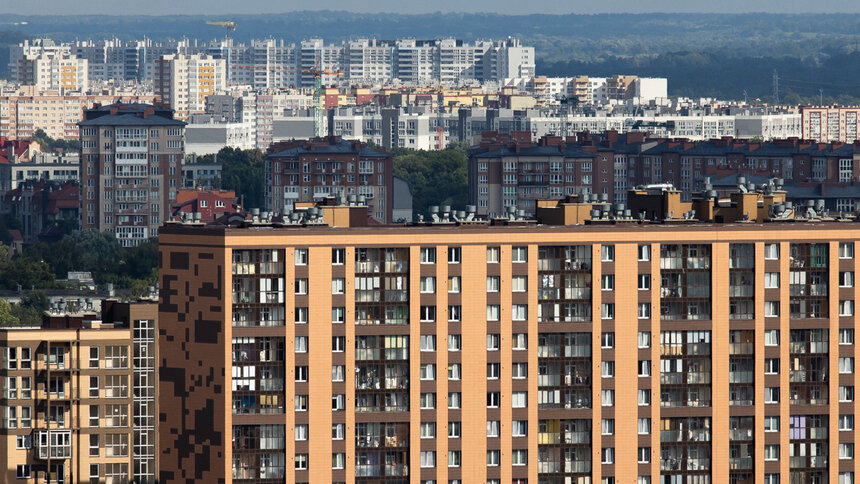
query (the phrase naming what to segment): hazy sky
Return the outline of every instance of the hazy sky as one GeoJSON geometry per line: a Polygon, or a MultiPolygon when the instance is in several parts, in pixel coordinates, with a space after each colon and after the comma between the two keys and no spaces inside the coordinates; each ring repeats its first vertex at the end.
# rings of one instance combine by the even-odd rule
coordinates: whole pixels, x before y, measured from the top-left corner
{"type": "Polygon", "coordinates": [[[299,10],[344,10],[360,12],[392,12],[405,13],[450,12],[489,12],[513,14],[542,13],[594,13],[695,12],[740,13],[747,12],[800,13],[832,13],[841,12],[860,13],[860,0],[820,0],[816,2],[805,0],[635,0],[613,0],[606,2],[575,0],[467,0],[406,1],[402,0],[331,0],[315,3],[293,0],[76,0],[0,0],[0,13],[33,14],[152,14],[159,15],[182,14],[277,13],[299,10]]]}

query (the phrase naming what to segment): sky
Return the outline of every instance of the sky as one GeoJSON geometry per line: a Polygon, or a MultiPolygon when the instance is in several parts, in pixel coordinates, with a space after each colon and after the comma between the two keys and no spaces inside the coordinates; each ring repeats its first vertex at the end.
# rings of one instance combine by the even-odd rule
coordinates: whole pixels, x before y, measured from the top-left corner
{"type": "Polygon", "coordinates": [[[690,12],[734,13],[759,12],[784,13],[860,13],[860,0],[820,0],[816,2],[805,0],[624,0],[613,0],[609,2],[596,2],[592,0],[529,0],[438,0],[421,2],[401,0],[333,0],[317,3],[294,0],[134,0],[0,0],[0,13],[27,14],[91,14],[100,13],[113,15],[136,14],[168,15],[175,14],[220,14],[242,13],[246,14],[281,13],[298,10],[343,10],[369,13],[378,12],[413,13],[448,12],[488,12],[506,14],[552,13],[609,13],[690,12]]]}

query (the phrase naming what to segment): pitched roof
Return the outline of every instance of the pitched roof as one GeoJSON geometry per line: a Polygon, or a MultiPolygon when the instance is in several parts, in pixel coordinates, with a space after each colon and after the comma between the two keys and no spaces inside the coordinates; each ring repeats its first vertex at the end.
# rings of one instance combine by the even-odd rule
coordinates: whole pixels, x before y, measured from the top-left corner
{"type": "Polygon", "coordinates": [[[107,115],[92,119],[85,120],[78,123],[79,126],[184,126],[187,124],[178,120],[156,115],[150,115],[146,117],[138,116],[134,114],[119,114],[115,115],[107,115]]]}

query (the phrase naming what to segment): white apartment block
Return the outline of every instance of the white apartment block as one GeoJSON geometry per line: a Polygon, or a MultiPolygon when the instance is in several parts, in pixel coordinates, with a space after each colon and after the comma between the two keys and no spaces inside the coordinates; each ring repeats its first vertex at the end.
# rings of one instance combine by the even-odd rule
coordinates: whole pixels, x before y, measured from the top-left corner
{"type": "Polygon", "coordinates": [[[226,61],[201,54],[184,55],[180,54],[162,55],[156,62],[153,84],[155,96],[175,110],[175,118],[184,120],[193,114],[201,114],[205,112],[206,96],[216,94],[223,91],[226,86],[226,61]]]}

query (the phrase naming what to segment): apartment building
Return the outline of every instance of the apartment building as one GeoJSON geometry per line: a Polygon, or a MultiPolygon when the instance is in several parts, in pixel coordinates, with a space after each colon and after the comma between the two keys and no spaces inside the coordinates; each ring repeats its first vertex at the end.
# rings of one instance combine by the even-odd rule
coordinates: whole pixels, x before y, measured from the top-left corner
{"type": "Polygon", "coordinates": [[[86,111],[80,125],[81,153],[82,227],[113,232],[124,247],[134,246],[157,235],[158,228],[169,216],[178,190],[182,187],[184,150],[184,122],[173,118],[174,110],[158,105],[129,104],[118,103],[106,106],[97,106],[86,111]]]}
{"type": "Polygon", "coordinates": [[[173,108],[177,119],[185,120],[191,115],[205,113],[207,96],[221,93],[226,88],[226,61],[208,55],[200,54],[185,55],[177,54],[163,55],[155,63],[153,82],[154,92],[157,99],[173,108]]]}
{"type": "Polygon", "coordinates": [[[43,91],[31,86],[25,86],[11,93],[0,94],[0,136],[12,139],[26,139],[32,137],[39,128],[54,139],[79,139],[78,123],[82,120],[84,110],[91,108],[95,104],[108,105],[122,100],[128,103],[138,102],[143,103],[152,103],[155,98],[151,95],[127,92],[106,95],[75,93],[63,94],[56,90],[43,91]]]}
{"type": "Polygon", "coordinates": [[[232,226],[170,225],[160,234],[162,354],[166,357],[161,380],[161,479],[239,482],[508,482],[569,483],[854,482],[854,368],[855,248],[860,235],[855,219],[839,223],[816,215],[786,216],[783,193],[743,193],[729,205],[710,198],[696,204],[698,220],[679,216],[689,211],[676,192],[656,201],[680,212],[670,220],[640,222],[597,203],[542,204],[537,223],[512,212],[496,221],[443,214],[435,223],[367,228],[336,222],[335,207],[322,207],[331,226],[321,223],[316,212],[301,220],[274,226],[263,221],[232,226]],[[736,224],[754,206],[751,221],[736,224]]]}
{"type": "Polygon", "coordinates": [[[854,106],[804,106],[800,108],[802,119],[802,138],[807,139],[813,139],[825,142],[833,141],[851,143],[858,139],[858,134],[860,127],[860,107],[854,106]]]}
{"type": "Polygon", "coordinates": [[[100,318],[92,307],[60,314],[47,314],[41,327],[0,327],[0,346],[3,352],[0,403],[3,412],[0,446],[4,469],[0,478],[3,482],[32,483],[97,482],[101,483],[156,482],[157,456],[156,365],[158,354],[156,343],[157,306],[155,302],[120,303],[108,300],[103,303],[100,318]]]}
{"type": "Polygon", "coordinates": [[[63,234],[63,229],[72,230],[80,228],[80,208],[81,204],[80,187],[77,182],[69,182],[61,183],[56,181],[42,180],[31,180],[17,184],[15,188],[5,193],[0,199],[0,211],[7,214],[20,223],[20,230],[23,244],[31,244],[37,242],[42,235],[49,235],[50,230],[63,234]]]}
{"type": "Polygon", "coordinates": [[[337,136],[304,140],[285,141],[272,145],[266,159],[266,210],[281,213],[287,213],[293,211],[297,202],[311,202],[335,195],[362,197],[369,207],[368,215],[381,223],[391,223],[393,206],[393,159],[391,154],[379,149],[371,148],[360,142],[344,140],[337,136]]]}
{"type": "Polygon", "coordinates": [[[615,203],[625,203],[628,189],[640,185],[671,184],[683,191],[685,200],[690,200],[694,192],[701,189],[707,177],[754,176],[758,179],[782,178],[791,198],[795,192],[805,192],[812,187],[821,187],[817,198],[827,199],[827,208],[838,211],[852,211],[857,207],[856,184],[860,176],[860,151],[856,145],[840,143],[816,143],[793,138],[761,143],[726,137],[704,141],[656,138],[641,132],[622,133],[608,131],[599,136],[587,132],[565,138],[547,135],[534,143],[526,132],[524,139],[495,134],[472,150],[469,166],[470,200],[481,215],[497,215],[514,206],[534,214],[536,200],[548,198],[557,199],[582,192],[599,195],[615,203]]]}

